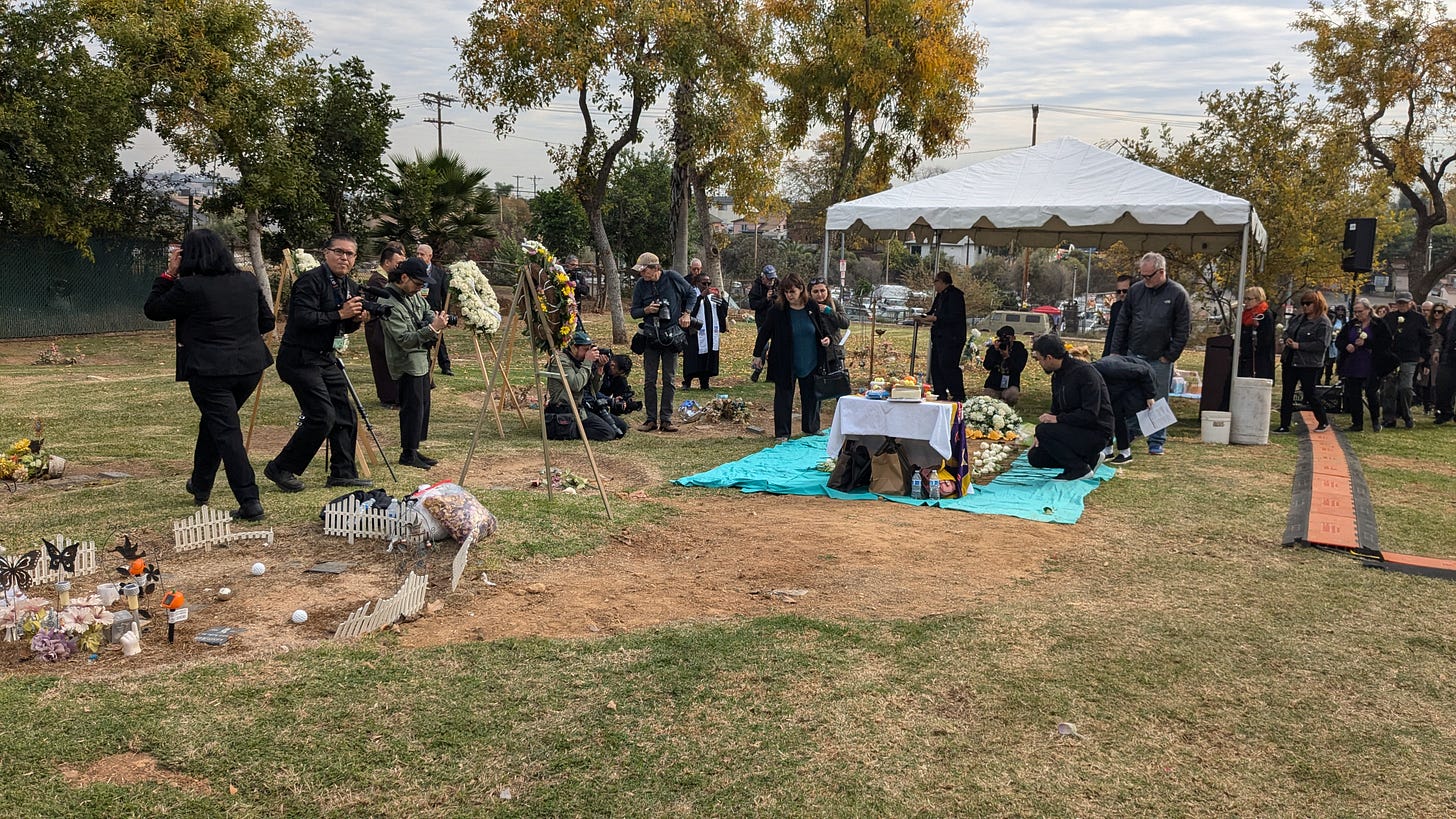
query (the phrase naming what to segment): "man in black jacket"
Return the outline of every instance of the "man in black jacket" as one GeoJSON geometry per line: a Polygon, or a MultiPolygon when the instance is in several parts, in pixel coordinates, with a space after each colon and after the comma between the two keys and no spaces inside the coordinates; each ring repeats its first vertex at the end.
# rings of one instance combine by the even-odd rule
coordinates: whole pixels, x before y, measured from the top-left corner
{"type": "Polygon", "coordinates": [[[288,320],[275,363],[280,379],[293,389],[304,418],[280,453],[264,467],[264,475],[285,492],[303,491],[305,486],[298,476],[305,471],[327,437],[332,451],[327,486],[371,486],[372,482],[358,477],[354,459],[357,429],[346,375],[338,361],[336,351],[343,348],[346,334],[355,332],[370,319],[356,285],[349,277],[357,256],[357,242],[351,235],[335,234],[327,244],[324,264],[299,276],[290,291],[288,320]]]}
{"type": "MultiPolygon", "coordinates": [[[[1113,329],[1112,353],[1137,357],[1149,363],[1153,370],[1159,399],[1166,397],[1170,391],[1174,363],[1181,354],[1189,338],[1191,317],[1190,303],[1186,290],[1168,277],[1166,259],[1162,254],[1149,252],[1139,262],[1140,281],[1131,287],[1113,329]]],[[[1149,455],[1163,455],[1167,431],[1160,430],[1148,436],[1149,455]]]]}
{"type": "MultiPolygon", "coordinates": [[[[751,284],[748,295],[748,304],[755,314],[755,327],[761,327],[766,318],[769,309],[777,296],[778,278],[775,266],[770,264],[764,266],[760,276],[751,284]]],[[[761,376],[763,369],[753,368],[751,375],[751,380],[757,382],[761,376]]]]}
{"type": "Polygon", "coordinates": [[[1156,399],[1153,372],[1147,362],[1133,357],[1112,355],[1103,357],[1092,364],[1103,378],[1107,388],[1114,416],[1114,436],[1117,452],[1110,462],[1119,466],[1133,461],[1130,446],[1132,435],[1128,420],[1136,418],[1136,413],[1152,407],[1156,399]]]}
{"type": "MultiPolygon", "coordinates": [[[[427,304],[434,313],[439,314],[445,312],[445,302],[447,297],[450,275],[447,269],[433,263],[433,248],[427,244],[419,244],[416,249],[416,255],[427,265],[429,276],[426,295],[427,304]]],[[[437,343],[437,358],[441,375],[452,376],[453,372],[444,334],[440,334],[437,343]]]]}
{"type": "Polygon", "coordinates": [[[1051,410],[1039,416],[1032,448],[1028,451],[1028,463],[1037,468],[1059,468],[1063,471],[1054,480],[1071,481],[1091,476],[1100,460],[1100,454],[1114,432],[1114,418],[1107,386],[1098,372],[1092,365],[1067,355],[1064,343],[1056,334],[1045,334],[1034,341],[1031,355],[1052,378],[1051,410]]]}
{"type": "Polygon", "coordinates": [[[994,343],[988,346],[983,362],[988,374],[983,386],[984,394],[1002,401],[1014,407],[1019,399],[1022,373],[1028,361],[1028,355],[1025,345],[1016,339],[1014,328],[1006,324],[998,329],[994,343]]]}
{"type": "Polygon", "coordinates": [[[1115,285],[1115,299],[1110,308],[1102,355],[1103,357],[1113,354],[1112,346],[1114,331],[1121,310],[1132,285],[1132,276],[1125,274],[1118,276],[1115,285]]]}
{"type": "Polygon", "coordinates": [[[962,402],[966,400],[963,372],[959,363],[965,346],[967,329],[964,294],[954,284],[950,273],[942,271],[936,275],[933,285],[937,293],[929,311],[916,319],[919,323],[930,324],[929,376],[938,400],[962,402]]]}
{"type": "Polygon", "coordinates": [[[1436,351],[1432,366],[1436,368],[1437,375],[1434,388],[1435,425],[1443,425],[1453,420],[1453,405],[1456,405],[1456,309],[1448,310],[1443,323],[1434,331],[1440,334],[1442,344],[1436,351]]]}
{"type": "Polygon", "coordinates": [[[1425,359],[1430,348],[1431,331],[1420,311],[1415,308],[1411,292],[1399,292],[1396,296],[1394,309],[1387,314],[1385,321],[1393,337],[1393,349],[1400,363],[1398,369],[1386,377],[1382,385],[1383,424],[1387,428],[1395,428],[1397,423],[1403,421],[1406,429],[1414,428],[1413,418],[1410,411],[1412,401],[1414,375],[1421,361],[1425,359]]]}

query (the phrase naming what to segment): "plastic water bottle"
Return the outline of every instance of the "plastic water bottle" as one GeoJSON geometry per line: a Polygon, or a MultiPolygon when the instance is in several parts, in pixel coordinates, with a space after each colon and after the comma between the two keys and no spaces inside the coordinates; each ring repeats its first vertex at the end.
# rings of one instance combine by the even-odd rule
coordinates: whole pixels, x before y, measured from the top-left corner
{"type": "Polygon", "coordinates": [[[941,498],[940,489],[940,482],[937,477],[932,477],[929,481],[929,487],[928,498],[933,501],[937,501],[941,498]]]}
{"type": "Polygon", "coordinates": [[[923,489],[922,477],[918,468],[912,466],[913,473],[911,481],[911,498],[916,500],[923,499],[922,489],[923,489]]]}

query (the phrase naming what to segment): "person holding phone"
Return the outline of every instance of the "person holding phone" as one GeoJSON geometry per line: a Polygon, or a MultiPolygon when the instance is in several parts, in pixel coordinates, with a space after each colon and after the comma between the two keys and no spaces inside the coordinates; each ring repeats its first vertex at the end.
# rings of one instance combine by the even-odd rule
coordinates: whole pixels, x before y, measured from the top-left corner
{"type": "Polygon", "coordinates": [[[186,382],[200,414],[192,471],[185,487],[198,506],[208,502],[220,463],[224,469],[230,488],[239,505],[233,517],[251,522],[264,517],[255,475],[244,446],[238,412],[256,388],[263,372],[273,360],[261,337],[276,325],[259,281],[237,267],[231,251],[216,232],[204,229],[190,231],[179,246],[171,246],[167,270],[156,280],[144,307],[145,316],[156,321],[176,320],[176,380],[186,382]]]}

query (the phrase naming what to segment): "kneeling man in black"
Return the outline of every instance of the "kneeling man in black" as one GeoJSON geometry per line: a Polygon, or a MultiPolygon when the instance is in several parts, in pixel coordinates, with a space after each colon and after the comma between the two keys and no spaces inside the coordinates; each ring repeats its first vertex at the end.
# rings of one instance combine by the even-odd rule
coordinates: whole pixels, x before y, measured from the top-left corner
{"type": "Polygon", "coordinates": [[[1061,339],[1055,333],[1038,337],[1033,344],[1031,355],[1051,377],[1052,398],[1050,411],[1039,416],[1032,448],[1028,453],[1029,464],[1039,468],[1058,468],[1062,470],[1055,480],[1071,481],[1091,476],[1100,460],[1100,454],[1114,433],[1114,417],[1107,387],[1102,377],[1092,365],[1069,356],[1061,339]]]}

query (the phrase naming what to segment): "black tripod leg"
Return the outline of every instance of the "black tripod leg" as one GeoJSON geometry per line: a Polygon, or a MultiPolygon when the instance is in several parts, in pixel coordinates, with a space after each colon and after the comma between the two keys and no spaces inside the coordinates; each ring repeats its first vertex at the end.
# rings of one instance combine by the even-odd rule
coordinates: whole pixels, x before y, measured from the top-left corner
{"type": "Polygon", "coordinates": [[[397,482],[398,479],[386,454],[373,428],[366,411],[341,359],[336,357],[336,362],[344,378],[355,407],[363,423],[391,477],[391,482],[397,482]]]}

